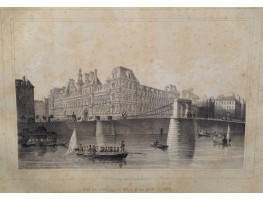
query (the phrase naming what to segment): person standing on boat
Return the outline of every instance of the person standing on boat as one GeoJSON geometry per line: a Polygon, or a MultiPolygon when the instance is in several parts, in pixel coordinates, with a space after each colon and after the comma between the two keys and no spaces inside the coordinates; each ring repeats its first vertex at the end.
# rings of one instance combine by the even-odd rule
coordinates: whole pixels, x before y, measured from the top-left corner
{"type": "Polygon", "coordinates": [[[223,146],[227,146],[227,142],[226,135],[224,135],[222,141],[223,146]]]}
{"type": "Polygon", "coordinates": [[[44,144],[44,139],[42,137],[40,140],[41,145],[42,144],[44,144]]]}
{"type": "Polygon", "coordinates": [[[124,152],[125,150],[125,143],[126,142],[122,141],[121,146],[121,151],[124,152]]]}
{"type": "Polygon", "coordinates": [[[80,143],[78,147],[80,151],[83,151],[83,147],[81,143],[80,143]]]}
{"type": "Polygon", "coordinates": [[[96,154],[96,147],[97,146],[93,145],[92,152],[94,154],[96,154]]]}

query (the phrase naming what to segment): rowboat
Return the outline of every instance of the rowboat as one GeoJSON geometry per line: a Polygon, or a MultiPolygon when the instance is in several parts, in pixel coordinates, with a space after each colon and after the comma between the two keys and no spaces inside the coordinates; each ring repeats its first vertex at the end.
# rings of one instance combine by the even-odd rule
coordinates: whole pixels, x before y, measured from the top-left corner
{"type": "Polygon", "coordinates": [[[40,146],[65,146],[65,148],[67,143],[40,143],[40,146]]]}
{"type": "Polygon", "coordinates": [[[151,143],[151,146],[155,148],[158,148],[163,150],[167,150],[169,146],[167,145],[159,144],[151,143]]]}
{"type": "Polygon", "coordinates": [[[37,146],[37,144],[35,143],[26,143],[22,145],[25,147],[33,146],[37,146]]]}
{"type": "Polygon", "coordinates": [[[107,160],[105,159],[111,160],[115,159],[119,160],[124,159],[128,156],[128,152],[125,150],[126,151],[114,152],[105,152],[95,151],[97,152],[90,151],[86,151],[78,148],[79,145],[77,137],[76,131],[74,128],[74,130],[69,143],[68,149],[65,155],[67,155],[73,152],[77,155],[80,156],[82,156],[94,159],[100,159],[107,160]]]}
{"type": "Polygon", "coordinates": [[[210,135],[210,133],[206,133],[208,132],[204,133],[198,133],[198,136],[203,137],[209,137],[210,135]]]}
{"type": "Polygon", "coordinates": [[[111,160],[115,159],[119,160],[124,159],[128,156],[128,152],[127,151],[123,152],[98,152],[94,153],[88,152],[76,151],[76,150],[74,151],[77,155],[86,157],[94,159],[111,160]]]}

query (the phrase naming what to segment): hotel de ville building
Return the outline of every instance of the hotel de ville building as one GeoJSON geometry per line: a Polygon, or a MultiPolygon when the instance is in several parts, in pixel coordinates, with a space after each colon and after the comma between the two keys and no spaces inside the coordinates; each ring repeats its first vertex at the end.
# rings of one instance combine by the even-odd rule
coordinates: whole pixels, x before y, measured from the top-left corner
{"type": "Polygon", "coordinates": [[[97,75],[97,70],[86,73],[83,76],[81,68],[79,69],[77,82],[73,79],[69,79],[68,83],[66,87],[58,88],[53,88],[50,92],[48,99],[49,103],[49,115],[55,119],[62,120],[70,119],[73,115],[78,120],[82,120],[82,121],[98,119],[106,119],[110,118],[117,119],[126,116],[135,116],[135,117],[159,108],[173,102],[174,99],[179,97],[180,95],[175,86],[171,85],[166,86],[164,90],[161,90],[146,86],[140,84],[132,70],[121,66],[120,66],[113,69],[109,78],[107,78],[106,83],[102,84],[97,75]]]}

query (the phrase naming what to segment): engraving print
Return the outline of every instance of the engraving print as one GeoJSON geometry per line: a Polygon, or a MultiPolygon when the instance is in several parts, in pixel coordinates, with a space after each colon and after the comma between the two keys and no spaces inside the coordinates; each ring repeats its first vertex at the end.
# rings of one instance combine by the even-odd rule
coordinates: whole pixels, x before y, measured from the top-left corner
{"type": "Polygon", "coordinates": [[[247,86],[248,58],[250,22],[221,20],[151,21],[122,20],[110,21],[22,21],[14,21],[14,36],[15,84],[17,116],[18,151],[18,169],[84,168],[95,169],[237,169],[242,169],[244,164],[247,86]]]}

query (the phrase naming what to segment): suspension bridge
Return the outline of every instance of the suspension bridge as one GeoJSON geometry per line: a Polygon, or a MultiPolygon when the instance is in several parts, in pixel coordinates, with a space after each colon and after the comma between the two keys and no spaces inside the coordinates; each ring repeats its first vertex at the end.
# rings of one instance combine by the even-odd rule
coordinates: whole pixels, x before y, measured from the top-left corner
{"type": "MultiPolygon", "coordinates": [[[[98,116],[100,120],[109,120],[134,119],[155,118],[155,119],[166,118],[189,119],[213,121],[217,121],[241,123],[245,123],[243,119],[236,119],[232,118],[230,119],[210,118],[199,116],[191,111],[192,103],[192,101],[187,99],[176,99],[172,102],[157,108],[136,114],[129,114],[129,113],[116,116],[115,114],[113,118],[106,118],[112,114],[108,113],[101,113],[101,116],[98,116]]],[[[58,121],[72,121],[72,119],[54,119],[53,122],[58,121]]],[[[94,118],[91,120],[85,120],[81,119],[80,121],[90,121],[94,120],[94,118]]]]}

